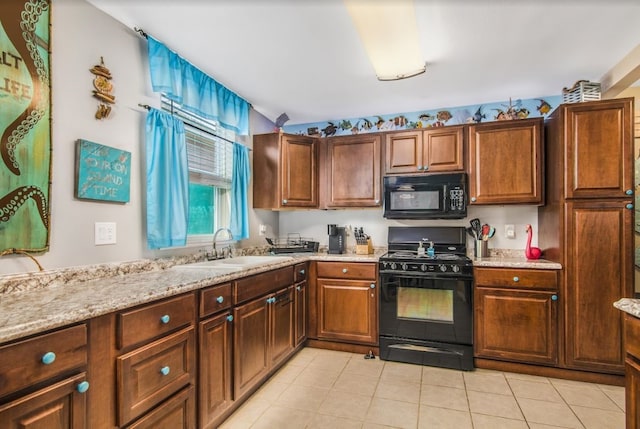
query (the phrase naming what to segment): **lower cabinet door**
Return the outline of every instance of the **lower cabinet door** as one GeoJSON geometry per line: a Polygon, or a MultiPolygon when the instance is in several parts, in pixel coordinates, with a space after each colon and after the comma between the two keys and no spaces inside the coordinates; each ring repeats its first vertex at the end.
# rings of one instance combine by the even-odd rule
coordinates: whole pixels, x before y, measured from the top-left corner
{"type": "Polygon", "coordinates": [[[232,392],[232,375],[231,371],[232,349],[232,318],[230,312],[226,312],[200,323],[199,330],[200,346],[199,401],[200,425],[203,429],[213,428],[217,418],[233,404],[232,392]]]}
{"type": "Polygon", "coordinates": [[[307,336],[307,281],[296,284],[295,289],[295,341],[295,346],[297,347],[306,340],[307,336]]]}
{"type": "Polygon", "coordinates": [[[318,339],[338,340],[375,345],[378,343],[378,315],[377,310],[378,306],[377,289],[374,281],[365,281],[330,279],[318,279],[317,283],[318,323],[318,339]]]}
{"type": "Polygon", "coordinates": [[[128,429],[196,429],[195,418],[195,407],[194,388],[191,386],[179,392],[156,408],[128,427],[128,429]]]}
{"type": "Polygon", "coordinates": [[[86,425],[86,394],[78,391],[79,385],[86,380],[86,374],[82,373],[32,393],[0,407],[0,429],[84,429],[86,425]]]}
{"type": "Polygon", "coordinates": [[[474,299],[475,305],[475,357],[499,359],[529,363],[554,364],[558,362],[557,294],[551,291],[510,290],[476,287],[474,299]]]}
{"type": "Polygon", "coordinates": [[[269,372],[269,358],[268,354],[269,342],[269,310],[270,302],[266,301],[273,296],[259,298],[237,307],[234,310],[234,398],[238,399],[259,382],[269,372]]]}
{"type": "Polygon", "coordinates": [[[271,311],[270,320],[271,324],[270,335],[270,363],[271,367],[275,366],[291,354],[294,349],[294,316],[295,312],[294,303],[294,287],[292,286],[285,290],[277,292],[274,297],[275,301],[271,305],[271,311]]]}
{"type": "Polygon", "coordinates": [[[640,362],[627,354],[626,363],[626,370],[625,377],[626,387],[625,391],[626,399],[626,428],[640,428],[640,362]]]}

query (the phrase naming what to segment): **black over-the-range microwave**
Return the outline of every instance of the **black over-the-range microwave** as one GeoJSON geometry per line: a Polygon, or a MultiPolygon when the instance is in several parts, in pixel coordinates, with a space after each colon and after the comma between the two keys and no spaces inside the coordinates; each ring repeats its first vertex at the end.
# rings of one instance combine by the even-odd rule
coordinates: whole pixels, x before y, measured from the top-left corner
{"type": "Polygon", "coordinates": [[[466,173],[457,173],[453,174],[435,174],[415,176],[384,176],[384,217],[391,219],[458,219],[466,217],[467,177],[466,173]]]}

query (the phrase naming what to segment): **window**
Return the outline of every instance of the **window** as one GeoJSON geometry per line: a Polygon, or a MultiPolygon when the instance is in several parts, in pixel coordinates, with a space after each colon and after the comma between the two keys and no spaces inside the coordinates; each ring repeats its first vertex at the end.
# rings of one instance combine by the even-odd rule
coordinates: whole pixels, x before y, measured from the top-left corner
{"type": "Polygon", "coordinates": [[[219,228],[224,227],[228,228],[230,223],[230,191],[232,179],[233,161],[233,145],[234,133],[219,127],[216,122],[205,119],[186,111],[182,110],[180,105],[162,96],[161,101],[162,109],[180,118],[185,123],[186,140],[189,171],[189,215],[187,244],[194,244],[211,243],[213,233],[219,228]]]}

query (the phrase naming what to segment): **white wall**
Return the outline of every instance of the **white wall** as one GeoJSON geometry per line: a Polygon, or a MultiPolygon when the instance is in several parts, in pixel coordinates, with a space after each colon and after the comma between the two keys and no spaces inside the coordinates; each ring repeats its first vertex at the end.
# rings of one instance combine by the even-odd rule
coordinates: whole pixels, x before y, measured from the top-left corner
{"type": "MultiPolygon", "coordinates": [[[[124,261],[193,252],[198,249],[150,251],[146,248],[144,197],[144,124],[146,113],[137,103],[159,106],[158,97],[152,92],[148,76],[146,41],[133,31],[84,1],[72,0],[55,0],[52,6],[51,62],[52,100],[52,141],[53,153],[52,174],[50,250],[36,257],[45,269],[124,261]],[[75,141],[83,139],[132,152],[130,202],[125,204],[94,202],[74,199],[75,141]],[[112,74],[116,103],[108,119],[97,120],[93,117],[99,102],[92,96],[93,75],[88,71],[92,66],[99,63],[101,55],[112,74]],[[94,246],[94,222],[115,222],[117,226],[117,245],[94,246]]],[[[0,258],[0,275],[37,271],[36,265],[26,256],[10,255],[0,258]]],[[[240,246],[265,243],[258,235],[257,223],[277,225],[277,212],[251,213],[251,239],[243,241],[240,246]]],[[[251,127],[259,132],[270,132],[274,124],[252,110],[251,127]]]]}
{"type": "MultiPolygon", "coordinates": [[[[327,224],[336,224],[342,226],[363,227],[364,231],[371,236],[374,246],[386,246],[388,226],[469,226],[469,220],[476,217],[483,223],[488,223],[496,228],[496,234],[489,242],[489,248],[512,249],[524,249],[526,241],[525,226],[530,223],[534,229],[533,243],[537,245],[537,206],[519,206],[500,206],[468,207],[467,219],[457,220],[431,220],[427,221],[409,220],[404,221],[383,219],[382,209],[342,210],[317,210],[286,212],[281,212],[279,218],[279,230],[281,236],[285,236],[289,233],[300,233],[301,236],[315,239],[322,245],[328,245],[327,224]],[[516,238],[511,240],[504,237],[504,224],[515,224],[516,238]]],[[[352,235],[347,238],[348,246],[356,245],[352,235]]],[[[470,240],[467,246],[472,246],[470,240]]]]}

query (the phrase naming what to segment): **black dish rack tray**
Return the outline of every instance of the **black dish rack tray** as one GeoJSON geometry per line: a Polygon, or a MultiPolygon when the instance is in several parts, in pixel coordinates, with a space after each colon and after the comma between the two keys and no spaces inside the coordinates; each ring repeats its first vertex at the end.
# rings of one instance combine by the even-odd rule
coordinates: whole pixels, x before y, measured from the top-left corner
{"type": "Polygon", "coordinates": [[[274,238],[266,238],[266,240],[271,247],[270,252],[275,254],[284,253],[291,253],[308,252],[313,253],[318,252],[319,246],[319,242],[313,240],[309,238],[301,237],[299,233],[290,233],[286,237],[274,238]]]}

